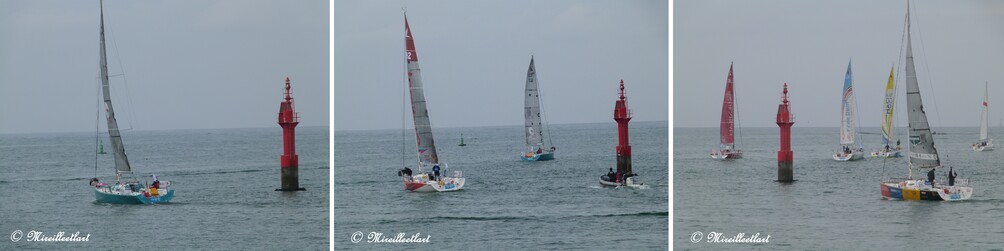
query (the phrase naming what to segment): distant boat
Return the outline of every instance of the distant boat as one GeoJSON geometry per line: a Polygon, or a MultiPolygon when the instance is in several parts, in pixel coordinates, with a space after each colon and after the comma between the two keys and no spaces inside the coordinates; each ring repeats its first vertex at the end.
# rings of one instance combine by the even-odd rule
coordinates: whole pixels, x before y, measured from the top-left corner
{"type": "Polygon", "coordinates": [[[906,79],[907,107],[909,123],[909,141],[907,166],[909,171],[907,179],[888,179],[880,183],[880,191],[883,198],[888,199],[911,200],[956,201],[970,199],[974,189],[968,185],[968,180],[956,179],[951,175],[948,184],[940,183],[934,180],[935,169],[943,166],[935,145],[935,139],[932,135],[920,93],[912,51],[912,44],[910,36],[909,11],[909,1],[907,7],[906,58],[906,79]],[[929,179],[913,179],[913,167],[918,167],[922,170],[928,170],[929,179]]]}
{"type": "Polygon", "coordinates": [[[988,114],[988,88],[985,82],[985,93],[982,104],[981,118],[980,129],[980,137],[978,142],[972,145],[972,149],[977,152],[988,151],[992,151],[993,149],[992,139],[989,136],[988,129],[989,125],[988,114]]]}
{"type": "Polygon", "coordinates": [[[894,116],[895,98],[894,69],[892,67],[885,90],[885,96],[883,108],[882,126],[881,124],[883,145],[881,149],[871,153],[871,157],[883,157],[887,158],[892,157],[900,157],[902,156],[900,152],[901,148],[899,140],[895,140],[895,128],[893,124],[894,116]],[[894,139],[896,143],[894,147],[892,144],[894,139]]]}
{"type": "Polygon", "coordinates": [[[112,185],[101,182],[95,177],[90,182],[95,191],[96,201],[105,203],[124,204],[149,204],[170,202],[174,195],[174,189],[170,189],[170,182],[157,180],[156,175],[151,176],[153,183],[148,185],[147,182],[140,183],[133,175],[132,180],[124,179],[124,176],[132,176],[133,172],[126,154],[115,116],[110,94],[108,69],[105,42],[103,15],[103,1],[100,2],[101,8],[100,43],[100,76],[107,120],[107,126],[114,157],[116,184],[112,185]]]}
{"type": "Polygon", "coordinates": [[[731,63],[727,79],[722,109],[720,127],[720,144],[718,149],[711,152],[710,157],[717,160],[738,159],[742,159],[742,150],[735,145],[735,101],[734,90],[733,67],[731,63]]]}
{"type": "Polygon", "coordinates": [[[520,158],[525,161],[537,161],[550,160],[554,159],[555,148],[552,143],[550,148],[544,147],[543,137],[542,116],[539,93],[539,87],[536,74],[533,57],[531,57],[530,65],[528,69],[524,95],[525,103],[524,111],[525,117],[525,135],[527,151],[521,153],[520,158]]]}
{"type": "Polygon", "coordinates": [[[856,103],[854,98],[854,94],[851,65],[849,60],[844,82],[842,96],[840,135],[840,144],[841,150],[833,154],[833,159],[839,161],[850,161],[862,159],[864,154],[863,149],[860,145],[856,145],[856,125],[855,121],[856,117],[856,103]]]}
{"type": "Polygon", "coordinates": [[[100,142],[99,147],[98,155],[99,154],[107,154],[104,149],[103,141],[98,141],[100,142]]]}
{"type": "Polygon", "coordinates": [[[450,169],[446,163],[441,163],[438,158],[424,92],[414,41],[405,14],[406,46],[407,77],[411,96],[411,104],[417,142],[419,159],[418,166],[419,174],[414,174],[407,166],[399,172],[405,185],[405,190],[416,192],[438,192],[457,191],[462,189],[465,183],[462,171],[454,171],[451,176],[444,173],[450,169]],[[423,172],[428,167],[430,172],[423,172]]]}
{"type": "Polygon", "coordinates": [[[459,142],[458,146],[465,146],[468,145],[464,143],[464,140],[463,135],[461,132],[460,144],[459,142]]]}

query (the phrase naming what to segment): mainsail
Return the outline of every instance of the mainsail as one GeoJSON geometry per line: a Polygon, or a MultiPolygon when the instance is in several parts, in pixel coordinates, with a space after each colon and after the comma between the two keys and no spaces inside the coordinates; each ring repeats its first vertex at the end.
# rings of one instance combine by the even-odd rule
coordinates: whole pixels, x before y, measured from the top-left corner
{"type": "Polygon", "coordinates": [[[894,76],[894,68],[891,68],[889,77],[885,92],[884,107],[882,128],[883,144],[886,145],[890,145],[894,141],[895,137],[893,124],[895,99],[894,76]]]}
{"type": "Polygon", "coordinates": [[[733,87],[734,83],[733,74],[733,68],[731,64],[727,80],[721,116],[720,133],[721,147],[724,149],[733,149],[734,139],[734,96],[733,87]]]}
{"type": "Polygon", "coordinates": [[[103,1],[101,4],[100,41],[100,71],[100,77],[102,84],[102,90],[106,111],[108,134],[109,134],[112,151],[114,156],[116,172],[118,174],[131,174],[132,172],[123,144],[115,116],[110,94],[108,69],[107,62],[103,16],[103,1]]]}
{"type": "Polygon", "coordinates": [[[984,98],[982,104],[981,120],[980,129],[980,142],[985,142],[989,139],[988,130],[988,88],[985,83],[985,93],[984,98]]]}
{"type": "Polygon", "coordinates": [[[535,147],[539,149],[543,144],[543,134],[541,122],[541,113],[539,96],[537,79],[533,57],[531,57],[530,65],[529,65],[525,87],[525,123],[526,145],[529,147],[535,147]]]}
{"type": "Polygon", "coordinates": [[[924,168],[935,167],[940,166],[940,160],[934,144],[934,139],[931,131],[923,104],[917,79],[913,55],[909,19],[909,7],[907,13],[907,40],[906,63],[906,83],[910,146],[909,151],[909,161],[912,166],[924,168]]]}
{"type": "Polygon", "coordinates": [[[841,114],[842,112],[840,131],[840,144],[845,145],[850,145],[854,143],[855,139],[855,113],[856,115],[852,79],[851,63],[849,60],[843,88],[842,107],[841,114]]]}
{"type": "Polygon", "coordinates": [[[408,81],[410,89],[411,103],[415,128],[420,166],[439,164],[438,157],[433,137],[431,124],[427,108],[418,60],[413,38],[405,14],[405,23],[406,35],[405,39],[406,47],[406,57],[408,73],[408,81]]]}

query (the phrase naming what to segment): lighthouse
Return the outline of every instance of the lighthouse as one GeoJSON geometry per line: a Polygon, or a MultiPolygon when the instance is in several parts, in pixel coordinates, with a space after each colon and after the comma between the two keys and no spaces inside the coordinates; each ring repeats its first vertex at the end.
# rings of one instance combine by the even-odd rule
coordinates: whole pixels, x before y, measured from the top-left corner
{"type": "Polygon", "coordinates": [[[628,123],[631,118],[631,114],[627,104],[624,88],[624,81],[621,79],[619,90],[619,99],[615,101],[614,119],[618,125],[618,144],[616,148],[617,158],[617,171],[624,176],[627,177],[633,176],[631,165],[631,147],[629,143],[628,132],[628,123]]]}
{"type": "Polygon", "coordinates": [[[776,120],[777,125],[780,127],[780,149],[777,154],[778,158],[778,182],[793,182],[793,153],[791,150],[791,144],[790,129],[794,123],[794,115],[791,111],[788,96],[787,84],[785,82],[783,89],[781,100],[781,104],[779,104],[776,120]]]}
{"type": "Polygon", "coordinates": [[[299,115],[295,112],[293,99],[291,93],[290,79],[286,76],[285,80],[284,101],[280,102],[280,107],[278,115],[278,124],[282,127],[283,145],[283,154],[280,159],[281,179],[281,187],[275,191],[297,191],[306,189],[299,187],[298,178],[298,156],[295,150],[295,128],[299,122],[299,115]]]}

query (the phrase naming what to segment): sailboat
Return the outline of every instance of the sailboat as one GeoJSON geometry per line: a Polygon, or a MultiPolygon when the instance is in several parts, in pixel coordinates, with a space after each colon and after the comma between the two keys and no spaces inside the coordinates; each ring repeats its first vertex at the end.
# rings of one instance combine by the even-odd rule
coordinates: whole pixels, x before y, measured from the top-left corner
{"type": "Polygon", "coordinates": [[[988,88],[985,82],[985,93],[984,98],[982,104],[981,121],[980,128],[980,137],[978,142],[973,144],[972,147],[973,150],[978,152],[987,151],[992,151],[993,149],[992,139],[989,136],[988,129],[989,125],[988,114],[988,88]]]}
{"type": "Polygon", "coordinates": [[[456,170],[450,175],[445,175],[449,168],[447,164],[439,160],[434,140],[429,114],[426,103],[418,60],[413,38],[405,15],[405,22],[406,38],[405,36],[408,86],[411,94],[411,104],[418,149],[418,174],[413,174],[410,168],[405,167],[399,174],[405,185],[405,190],[416,192],[438,192],[457,191],[462,189],[465,183],[462,171],[456,170]],[[431,172],[422,172],[431,167],[431,172]]]}
{"type": "Polygon", "coordinates": [[[971,198],[973,190],[969,185],[967,180],[957,180],[951,175],[947,185],[934,180],[935,169],[943,166],[935,145],[935,139],[931,131],[923,104],[914,64],[909,19],[909,2],[906,17],[907,26],[906,39],[906,76],[907,108],[909,123],[908,165],[909,175],[907,179],[888,179],[880,183],[882,197],[886,199],[952,201],[967,200],[971,198]],[[928,179],[913,179],[913,167],[917,167],[928,173],[928,179]]]}
{"type": "Polygon", "coordinates": [[[458,146],[465,146],[468,144],[464,143],[464,140],[463,135],[461,132],[460,144],[459,142],[458,146]]]}
{"type": "Polygon", "coordinates": [[[525,95],[523,96],[525,100],[525,134],[527,151],[523,152],[520,157],[523,161],[537,161],[550,160],[554,159],[555,148],[552,143],[550,148],[544,148],[542,121],[538,84],[533,57],[531,57],[530,64],[527,73],[527,77],[525,87],[525,95]]]}
{"type": "Polygon", "coordinates": [[[841,115],[840,136],[840,142],[841,150],[833,154],[833,159],[839,161],[850,161],[862,159],[864,154],[863,149],[860,145],[855,145],[856,137],[856,103],[854,97],[853,83],[852,76],[851,63],[849,60],[843,88],[841,115]]]}
{"type": "Polygon", "coordinates": [[[151,176],[153,183],[148,185],[147,180],[141,184],[133,175],[132,180],[124,179],[134,174],[132,168],[128,160],[115,116],[110,94],[103,15],[103,0],[101,4],[100,39],[100,63],[99,68],[103,97],[106,112],[108,133],[114,158],[115,174],[115,184],[111,185],[99,181],[96,177],[91,179],[91,185],[94,189],[97,202],[120,204],[149,204],[170,202],[174,195],[174,189],[170,189],[170,182],[157,180],[156,175],[151,176]]]}
{"type": "Polygon", "coordinates": [[[717,160],[736,159],[742,158],[742,150],[737,148],[734,141],[735,125],[734,127],[735,107],[734,85],[733,72],[733,67],[731,63],[727,79],[722,109],[720,129],[720,144],[718,149],[711,152],[710,157],[717,160]]]}
{"type": "Polygon", "coordinates": [[[902,156],[900,152],[901,148],[898,140],[895,140],[894,126],[893,124],[894,116],[895,96],[894,73],[894,67],[891,69],[885,91],[885,97],[883,106],[882,133],[883,146],[880,150],[871,152],[871,157],[883,157],[887,158],[892,157],[900,157],[902,156]],[[894,147],[892,144],[894,139],[896,143],[894,147]]]}

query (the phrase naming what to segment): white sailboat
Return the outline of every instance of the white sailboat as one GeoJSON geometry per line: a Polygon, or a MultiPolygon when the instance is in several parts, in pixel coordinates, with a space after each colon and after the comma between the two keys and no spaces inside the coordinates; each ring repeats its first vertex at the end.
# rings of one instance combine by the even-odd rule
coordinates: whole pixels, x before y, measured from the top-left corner
{"type": "Polygon", "coordinates": [[[896,140],[895,135],[895,128],[893,122],[894,118],[895,96],[894,73],[894,67],[891,68],[887,84],[885,90],[885,96],[883,105],[882,134],[883,145],[879,150],[871,152],[871,157],[883,157],[887,158],[894,157],[901,157],[901,148],[899,140],[896,140]],[[894,140],[895,142],[895,146],[891,145],[894,140]]]}
{"type": "Polygon", "coordinates": [[[449,169],[448,165],[439,160],[433,136],[431,124],[426,102],[419,64],[413,38],[405,14],[405,36],[408,87],[410,91],[412,111],[418,148],[418,174],[414,174],[411,169],[406,167],[399,172],[405,185],[405,190],[416,192],[436,192],[457,191],[462,189],[465,183],[462,171],[456,170],[450,175],[445,174],[449,169]]]}
{"type": "Polygon", "coordinates": [[[954,171],[950,167],[948,184],[937,182],[934,178],[936,169],[943,166],[935,145],[935,139],[930,128],[922,100],[914,64],[909,20],[909,3],[906,18],[907,25],[906,40],[906,78],[907,108],[909,123],[908,165],[908,179],[888,179],[880,183],[882,197],[886,199],[909,200],[955,201],[971,199],[973,188],[969,186],[968,180],[956,179],[954,171]],[[914,166],[928,173],[928,179],[913,179],[913,170],[914,166]]]}
{"type": "Polygon", "coordinates": [[[550,148],[544,147],[544,140],[542,118],[542,111],[540,103],[539,88],[533,57],[532,56],[527,73],[527,77],[525,87],[525,105],[524,109],[525,113],[525,134],[527,151],[521,153],[520,159],[527,161],[537,161],[550,160],[554,159],[555,148],[552,143],[550,148]]]}
{"type": "Polygon", "coordinates": [[[845,77],[845,81],[843,87],[841,113],[840,138],[840,151],[833,154],[833,159],[839,161],[850,161],[862,159],[864,155],[863,147],[856,143],[856,103],[854,98],[854,94],[851,65],[849,60],[845,77]]]}
{"type": "Polygon", "coordinates": [[[987,151],[992,151],[993,149],[992,139],[989,136],[988,129],[989,125],[988,114],[988,88],[985,82],[985,93],[982,104],[981,118],[980,129],[980,137],[978,142],[973,144],[972,147],[973,150],[978,152],[987,151]]]}
{"type": "Polygon", "coordinates": [[[99,181],[96,177],[91,179],[90,184],[94,189],[97,202],[120,204],[148,204],[169,202],[174,197],[174,189],[170,189],[170,182],[157,180],[156,175],[152,175],[152,185],[145,182],[139,182],[134,175],[126,154],[114,111],[110,94],[109,78],[106,52],[103,13],[103,0],[101,4],[100,41],[100,62],[99,69],[107,121],[107,126],[111,149],[114,157],[115,175],[115,184],[111,185],[99,181]]]}

